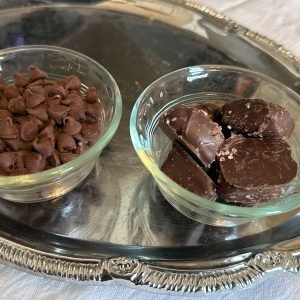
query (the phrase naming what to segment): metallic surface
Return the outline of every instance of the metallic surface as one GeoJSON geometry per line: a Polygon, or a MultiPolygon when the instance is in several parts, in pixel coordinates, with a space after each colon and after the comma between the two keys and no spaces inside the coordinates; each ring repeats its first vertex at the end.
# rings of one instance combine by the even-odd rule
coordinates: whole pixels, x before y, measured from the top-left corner
{"type": "Polygon", "coordinates": [[[152,81],[163,74],[182,67],[199,64],[222,64],[244,66],[271,76],[299,92],[299,60],[286,50],[267,39],[204,7],[183,1],[96,1],[88,7],[63,5],[27,7],[0,11],[0,48],[25,44],[53,44],[77,50],[97,60],[108,69],[118,82],[124,101],[123,117],[117,134],[105,150],[91,175],[77,188],[65,196],[48,202],[37,204],[17,204],[0,199],[0,256],[3,261],[38,273],[56,278],[67,278],[96,283],[103,281],[111,282],[115,279],[123,279],[124,283],[163,288],[176,291],[207,292],[247,285],[267,272],[276,270],[297,272],[299,268],[300,242],[300,215],[296,211],[231,228],[219,228],[200,224],[185,217],[172,208],[160,193],[151,177],[140,162],[131,145],[128,126],[131,108],[140,92],[152,81]]]}

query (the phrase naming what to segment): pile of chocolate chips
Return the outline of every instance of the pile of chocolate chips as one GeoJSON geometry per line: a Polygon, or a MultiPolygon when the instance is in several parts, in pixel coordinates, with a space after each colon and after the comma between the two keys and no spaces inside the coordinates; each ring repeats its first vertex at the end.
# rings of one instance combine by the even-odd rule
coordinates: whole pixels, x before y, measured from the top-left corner
{"type": "Polygon", "coordinates": [[[168,110],[161,118],[160,126],[169,137],[174,140],[173,147],[161,168],[163,172],[180,185],[193,193],[210,199],[242,206],[252,206],[273,201],[281,196],[289,188],[291,181],[297,176],[297,163],[293,160],[290,146],[286,141],[290,136],[294,128],[294,120],[288,111],[283,107],[257,99],[241,99],[225,103],[215,102],[176,106],[168,110]]]}
{"type": "Polygon", "coordinates": [[[72,160],[85,151],[95,143],[101,133],[100,120],[103,113],[103,108],[99,100],[99,91],[93,87],[88,88],[85,93],[81,93],[81,82],[79,78],[73,75],[65,79],[47,79],[49,75],[32,64],[28,69],[28,78],[21,74],[15,73],[15,84],[8,84],[0,78],[0,175],[22,175],[37,172],[54,167],[72,160]]]}

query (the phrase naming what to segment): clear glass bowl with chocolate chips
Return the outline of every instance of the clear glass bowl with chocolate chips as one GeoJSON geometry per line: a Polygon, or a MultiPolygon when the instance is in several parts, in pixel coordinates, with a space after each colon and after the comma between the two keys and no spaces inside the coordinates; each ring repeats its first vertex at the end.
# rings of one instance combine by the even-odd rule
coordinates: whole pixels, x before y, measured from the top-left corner
{"type": "Polygon", "coordinates": [[[162,194],[175,208],[188,217],[203,223],[218,226],[232,226],[248,222],[254,219],[283,213],[300,207],[299,161],[300,157],[300,125],[298,119],[300,112],[300,96],[282,84],[261,74],[237,67],[211,65],[188,67],[163,76],[145,89],[138,99],[132,111],[130,127],[132,141],[138,155],[155,179],[162,194]]]}
{"type": "Polygon", "coordinates": [[[71,50],[52,46],[37,45],[5,49],[0,51],[0,60],[1,64],[0,75],[0,197],[10,200],[24,203],[42,201],[58,197],[68,192],[80,183],[91,171],[102,150],[108,143],[115,133],[119,123],[122,109],[120,92],[115,81],[105,68],[91,58],[71,50]]]}

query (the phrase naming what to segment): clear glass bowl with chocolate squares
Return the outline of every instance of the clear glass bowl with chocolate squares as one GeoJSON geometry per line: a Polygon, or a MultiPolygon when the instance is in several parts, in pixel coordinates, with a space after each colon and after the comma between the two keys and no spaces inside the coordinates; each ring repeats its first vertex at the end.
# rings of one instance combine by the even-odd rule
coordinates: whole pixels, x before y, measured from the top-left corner
{"type": "Polygon", "coordinates": [[[143,163],[152,174],[162,194],[178,211],[191,218],[203,223],[218,226],[232,226],[248,222],[260,218],[283,213],[300,207],[299,164],[300,127],[299,123],[300,107],[300,96],[280,83],[264,75],[237,67],[211,65],[188,67],[163,76],[145,89],[138,99],[132,111],[130,127],[132,141],[136,151],[143,163]]]}
{"type": "Polygon", "coordinates": [[[105,68],[90,58],[74,51],[58,47],[37,45],[5,49],[0,51],[0,60],[1,64],[0,75],[0,197],[13,201],[26,203],[42,201],[58,197],[68,192],[80,183],[91,171],[101,152],[113,136],[119,124],[122,109],[120,92],[115,81],[105,68]]]}

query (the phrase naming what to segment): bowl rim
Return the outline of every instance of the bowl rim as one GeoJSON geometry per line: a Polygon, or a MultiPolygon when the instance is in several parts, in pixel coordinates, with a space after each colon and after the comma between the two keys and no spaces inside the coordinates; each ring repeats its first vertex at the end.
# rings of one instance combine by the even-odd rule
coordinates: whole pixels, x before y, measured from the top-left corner
{"type": "Polygon", "coordinates": [[[59,166],[47,170],[25,175],[7,176],[0,176],[0,187],[5,185],[5,189],[14,186],[20,186],[25,187],[34,184],[58,179],[63,177],[67,173],[73,169],[78,167],[83,164],[83,162],[88,160],[89,157],[94,155],[105,147],[113,137],[120,123],[122,112],[122,97],[118,86],[112,75],[99,63],[93,59],[79,52],[66,48],[48,45],[39,44],[37,45],[29,45],[7,48],[0,50],[0,63],[1,61],[1,56],[21,52],[40,51],[38,50],[64,53],[84,60],[95,65],[103,74],[106,80],[110,83],[114,96],[114,108],[113,115],[106,129],[97,142],[89,149],[72,160],[59,166]]]}
{"type": "Polygon", "coordinates": [[[233,72],[238,72],[256,76],[265,81],[278,86],[292,94],[298,98],[300,104],[300,96],[290,88],[266,75],[244,68],[232,66],[211,64],[213,65],[197,65],[178,69],[159,78],[146,87],[137,99],[132,110],[130,118],[130,133],[133,146],[143,164],[149,170],[153,177],[165,186],[172,187],[172,192],[183,197],[186,201],[190,202],[199,207],[199,209],[203,208],[213,212],[217,212],[223,215],[243,218],[264,217],[283,213],[300,207],[300,199],[291,199],[285,202],[286,198],[281,201],[256,207],[242,207],[216,202],[199,196],[189,191],[182,187],[162,172],[158,166],[148,154],[141,141],[136,127],[137,123],[137,115],[138,107],[150,90],[157,85],[170,78],[180,74],[201,72],[205,71],[210,72],[218,72],[222,71],[233,72]]]}

